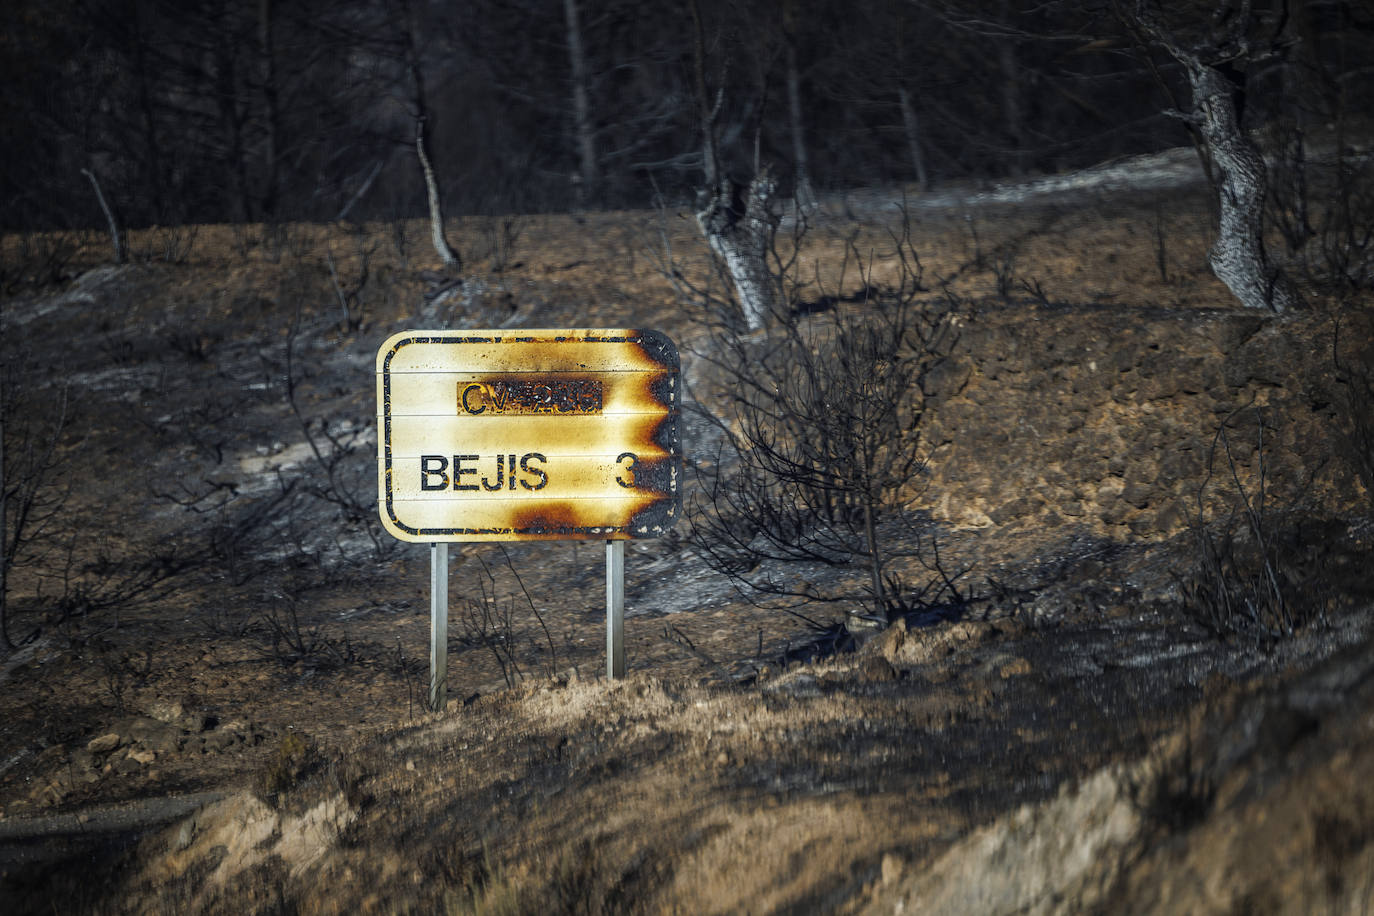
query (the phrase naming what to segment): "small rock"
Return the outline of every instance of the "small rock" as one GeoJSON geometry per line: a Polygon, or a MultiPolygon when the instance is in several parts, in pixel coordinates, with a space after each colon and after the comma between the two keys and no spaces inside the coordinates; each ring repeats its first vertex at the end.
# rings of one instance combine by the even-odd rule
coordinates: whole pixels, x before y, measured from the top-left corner
{"type": "Polygon", "coordinates": [[[113,771],[119,775],[124,776],[135,774],[141,771],[143,765],[127,753],[114,760],[113,767],[113,771]]]}
{"type": "Polygon", "coordinates": [[[165,755],[175,753],[180,747],[183,741],[183,736],[178,728],[168,727],[155,734],[149,735],[139,742],[142,748],[156,753],[165,755]]]}
{"type": "Polygon", "coordinates": [[[871,615],[854,612],[845,612],[845,625],[852,637],[860,643],[865,643],[882,631],[887,621],[878,619],[871,615]]]}
{"type": "Polygon", "coordinates": [[[174,700],[172,701],[160,700],[151,704],[148,708],[148,713],[150,717],[167,724],[176,724],[183,716],[185,711],[182,702],[174,700]]]}
{"type": "Polygon", "coordinates": [[[806,673],[800,673],[794,677],[770,685],[770,691],[785,693],[798,698],[810,698],[819,697],[822,693],[819,680],[813,675],[806,673]]]}
{"type": "Polygon", "coordinates": [[[241,736],[235,731],[218,731],[205,736],[203,745],[205,754],[226,750],[241,740],[241,736]]]}
{"type": "Polygon", "coordinates": [[[120,745],[121,737],[116,733],[109,733],[93,739],[88,743],[86,749],[93,754],[101,754],[108,753],[116,749],[120,745]]]}
{"type": "Polygon", "coordinates": [[[1014,676],[1030,674],[1032,670],[1030,663],[1024,658],[1018,657],[1009,661],[1000,667],[999,672],[1000,677],[1004,679],[1008,679],[1014,676]]]}
{"type": "Polygon", "coordinates": [[[156,758],[156,754],[150,750],[131,750],[128,754],[128,758],[144,766],[152,763],[156,758]]]}
{"type": "Polygon", "coordinates": [[[183,850],[189,847],[195,835],[197,827],[196,818],[193,816],[185,821],[178,830],[172,842],[172,851],[175,852],[183,850]]]}
{"type": "Polygon", "coordinates": [[[122,720],[113,726],[112,730],[121,736],[121,746],[135,746],[157,750],[163,750],[170,744],[174,745],[177,736],[181,733],[181,729],[147,716],[137,716],[122,720]]]}
{"type": "Polygon", "coordinates": [[[728,754],[725,752],[721,752],[716,758],[715,762],[717,767],[723,768],[729,765],[730,760],[728,754]]]}
{"type": "Polygon", "coordinates": [[[66,756],[66,745],[58,744],[50,746],[40,753],[37,759],[38,763],[46,763],[66,756]]]}
{"type": "Polygon", "coordinates": [[[1136,508],[1141,509],[1148,507],[1153,499],[1157,497],[1158,484],[1154,478],[1134,477],[1125,483],[1119,498],[1136,508]]]}
{"type": "Polygon", "coordinates": [[[405,764],[405,769],[409,771],[413,771],[417,768],[414,759],[408,759],[405,764]]]}
{"type": "Polygon", "coordinates": [[[993,509],[988,515],[992,522],[997,525],[1004,525],[1015,519],[1021,518],[1032,513],[1034,504],[1029,498],[1022,496],[1014,499],[993,509]]]}
{"type": "Polygon", "coordinates": [[[39,805],[50,807],[58,804],[67,796],[67,789],[58,781],[46,781],[39,784],[29,796],[30,800],[39,805]]]}
{"type": "Polygon", "coordinates": [[[861,663],[858,669],[860,680],[870,683],[890,682],[898,679],[897,672],[889,661],[881,655],[875,655],[865,658],[861,663]]]}
{"type": "Polygon", "coordinates": [[[900,619],[886,629],[878,639],[875,647],[877,652],[890,663],[900,658],[901,649],[907,638],[907,627],[904,619],[900,619]]]}
{"type": "Polygon", "coordinates": [[[884,855],[881,862],[881,880],[884,885],[890,885],[900,880],[904,867],[904,863],[901,857],[889,852],[884,855]]]}

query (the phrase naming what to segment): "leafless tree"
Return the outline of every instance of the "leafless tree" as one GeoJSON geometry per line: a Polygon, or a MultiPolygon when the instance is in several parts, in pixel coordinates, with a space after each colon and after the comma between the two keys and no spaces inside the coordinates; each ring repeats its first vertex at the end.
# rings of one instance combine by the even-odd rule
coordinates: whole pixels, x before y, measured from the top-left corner
{"type": "Polygon", "coordinates": [[[578,202],[584,203],[595,197],[599,179],[594,127],[589,98],[589,69],[583,38],[578,0],[563,0],[567,43],[571,76],[571,95],[573,123],[578,155],[578,202]]]}
{"type": "Polygon", "coordinates": [[[1251,0],[1230,0],[1202,11],[1189,7],[1171,23],[1155,0],[1136,0],[1122,13],[1141,41],[1163,49],[1183,70],[1191,96],[1191,110],[1168,112],[1192,128],[1216,173],[1220,220],[1218,237],[1208,257],[1214,273],[1245,307],[1282,312],[1296,305],[1296,298],[1279,268],[1267,257],[1263,239],[1263,211],[1268,188],[1266,164],[1260,151],[1243,130],[1238,99],[1243,97],[1244,70],[1278,54],[1283,50],[1277,38],[1283,28],[1283,8],[1268,22],[1254,12],[1251,0]],[[1266,32],[1266,37],[1254,37],[1255,30],[1266,32]]]}
{"type": "MultiPolygon", "coordinates": [[[[953,69],[940,57],[950,43],[943,23],[918,3],[890,3],[883,0],[859,0],[851,16],[824,37],[834,50],[818,62],[823,71],[816,77],[827,93],[846,100],[869,100],[870,105],[890,118],[894,101],[909,171],[904,177],[915,179],[922,190],[928,190],[933,182],[929,157],[931,140],[923,114],[927,107],[925,83],[930,74],[953,73],[953,69]],[[867,61],[860,69],[843,64],[861,54],[867,61]]],[[[884,125],[885,132],[899,129],[884,125]]]]}
{"type": "Polygon", "coordinates": [[[264,165],[261,196],[263,214],[269,218],[277,215],[280,192],[280,177],[279,158],[281,154],[283,131],[276,43],[277,35],[276,20],[271,0],[258,0],[259,81],[263,106],[263,149],[261,158],[264,165]]]}
{"type": "Polygon", "coordinates": [[[445,266],[457,271],[462,269],[462,260],[448,242],[445,230],[441,191],[430,151],[426,129],[430,116],[420,52],[422,44],[419,32],[420,27],[409,0],[402,0],[405,59],[411,86],[410,106],[415,125],[415,148],[425,183],[433,246],[445,266]]]}
{"type": "Polygon", "coordinates": [[[82,169],[83,173],[89,180],[97,197],[101,209],[107,221],[108,228],[111,238],[114,260],[116,264],[124,264],[128,258],[127,243],[120,230],[119,223],[111,206],[107,200],[100,183],[94,172],[89,169],[82,169]]]}
{"type": "MultiPolygon", "coordinates": [[[[1024,75],[1019,61],[1017,40],[1011,29],[1005,29],[993,39],[997,54],[1002,119],[1006,127],[1010,148],[1009,153],[1010,169],[1013,175],[1020,176],[1025,170],[1026,123],[1023,81],[1024,75]]],[[[1011,19],[1012,8],[1011,0],[1002,0],[1000,7],[1000,21],[1005,22],[1011,19]]]]}
{"type": "Polygon", "coordinates": [[[802,14],[795,0],[788,0],[783,7],[783,33],[786,46],[786,80],[789,122],[795,184],[794,197],[798,206],[804,209],[814,209],[818,203],[813,185],[804,125],[804,112],[802,86],[801,41],[802,32],[800,26],[802,14]]]}
{"type": "Polygon", "coordinates": [[[723,169],[718,125],[726,99],[726,87],[719,80],[713,92],[709,84],[705,25],[699,0],[690,3],[694,36],[693,66],[696,97],[700,121],[704,185],[696,208],[696,220],[713,253],[719,258],[733,282],[739,307],[748,329],[758,330],[778,308],[778,294],[766,261],[780,220],[776,205],[777,185],[770,171],[760,164],[755,143],[754,177],[746,183],[735,180],[723,169]]]}

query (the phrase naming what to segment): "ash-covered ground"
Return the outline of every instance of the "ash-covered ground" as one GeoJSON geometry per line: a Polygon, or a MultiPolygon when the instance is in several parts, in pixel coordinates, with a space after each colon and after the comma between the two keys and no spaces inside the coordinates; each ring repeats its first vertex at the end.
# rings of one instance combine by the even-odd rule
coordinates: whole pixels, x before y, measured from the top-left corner
{"type": "MultiPolygon", "coordinates": [[[[846,249],[872,252],[869,275],[844,281],[885,283],[903,217],[932,303],[958,297],[963,330],[926,407],[926,477],[896,538],[935,539],[959,589],[882,630],[839,630],[852,606],[807,608],[806,619],[753,603],[694,549],[685,529],[627,550],[628,679],[605,682],[602,547],[596,543],[459,546],[453,556],[449,708],[427,713],[428,552],[383,535],[375,520],[375,348],[401,328],[655,327],[673,336],[701,407],[713,408],[707,334],[661,270],[666,241],[690,279],[705,280],[706,255],[689,213],[608,213],[521,219],[513,250],[489,220],[456,221],[471,275],[444,277],[415,225],[200,229],[183,262],[103,266],[97,239],[75,253],[63,283],[16,290],[3,304],[4,354],[33,443],[52,441],[51,523],[11,579],[8,624],[17,646],[0,660],[0,891],[9,911],[904,912],[1351,911],[1374,899],[1370,692],[1371,502],[1360,475],[1349,367],[1369,349],[1361,302],[1312,295],[1312,309],[1280,318],[1241,311],[1205,267],[1211,217],[1195,170],[1164,156],[1133,188],[1111,184],[1124,169],[928,199],[852,193],[815,217],[801,266],[832,283],[846,249]],[[1222,526],[1238,495],[1263,513],[1298,627],[1280,639],[1226,630],[1205,613],[1197,518],[1222,526]]],[[[715,456],[708,425],[684,419],[689,466],[715,456]]],[[[817,587],[863,581],[863,569],[798,571],[817,587]]],[[[165,229],[134,244],[169,251],[165,229]]]]}

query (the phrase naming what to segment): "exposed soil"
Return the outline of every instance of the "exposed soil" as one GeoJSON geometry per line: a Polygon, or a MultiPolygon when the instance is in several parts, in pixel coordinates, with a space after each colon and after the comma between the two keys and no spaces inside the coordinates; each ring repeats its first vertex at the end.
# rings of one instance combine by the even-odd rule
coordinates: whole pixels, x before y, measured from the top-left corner
{"type": "MultiPolygon", "coordinates": [[[[493,249],[500,224],[461,220],[455,236],[476,272],[460,284],[437,273],[420,227],[290,227],[277,235],[203,227],[187,262],[105,267],[94,239],[63,286],[21,290],[4,302],[5,360],[25,367],[27,409],[40,420],[69,403],[60,481],[71,488],[43,562],[18,569],[11,592],[10,633],[22,644],[0,660],[0,895],[5,911],[896,912],[1348,912],[1374,900],[1374,642],[1374,517],[1348,438],[1353,403],[1332,364],[1333,318],[1342,317],[1347,360],[1369,346],[1359,307],[1313,293],[1313,309],[1284,319],[1241,311],[1204,267],[1210,217],[1199,188],[1078,193],[1009,204],[992,197],[917,209],[912,231],[932,300],[950,291],[964,304],[962,333],[928,416],[929,481],[910,513],[935,534],[965,598],[874,632],[819,632],[798,618],[750,604],[674,535],[627,550],[628,679],[605,682],[600,544],[454,545],[448,709],[427,713],[428,552],[381,537],[357,509],[375,506],[374,357],[381,340],[406,327],[658,327],[678,341],[693,390],[711,389],[693,352],[706,338],[655,264],[666,237],[690,278],[704,279],[705,251],[685,214],[615,213],[521,219],[514,247],[493,249]],[[1301,626],[1279,641],[1222,633],[1184,608],[1197,583],[1193,517],[1221,520],[1239,485],[1263,501],[1301,626]],[[482,642],[469,613],[484,591],[510,615],[510,654],[482,642]]],[[[876,254],[870,281],[886,281],[895,209],[850,202],[819,218],[801,270],[835,284],[845,244],[876,254]]],[[[813,612],[839,626],[844,607],[813,612]]]]}

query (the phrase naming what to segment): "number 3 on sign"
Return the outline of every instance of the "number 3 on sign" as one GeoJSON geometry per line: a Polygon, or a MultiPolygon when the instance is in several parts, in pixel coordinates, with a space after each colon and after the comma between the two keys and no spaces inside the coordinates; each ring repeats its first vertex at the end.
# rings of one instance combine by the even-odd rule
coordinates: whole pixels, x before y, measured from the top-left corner
{"type": "Polygon", "coordinates": [[[635,485],[635,475],[633,469],[638,457],[632,452],[623,452],[617,457],[616,462],[619,465],[627,461],[623,468],[624,472],[628,475],[628,480],[619,474],[616,475],[616,481],[622,488],[632,489],[635,485]]]}

